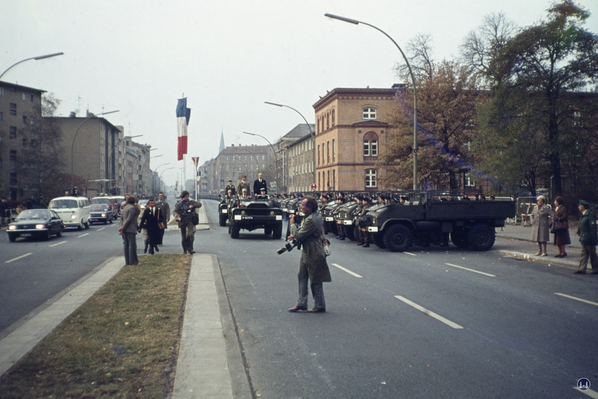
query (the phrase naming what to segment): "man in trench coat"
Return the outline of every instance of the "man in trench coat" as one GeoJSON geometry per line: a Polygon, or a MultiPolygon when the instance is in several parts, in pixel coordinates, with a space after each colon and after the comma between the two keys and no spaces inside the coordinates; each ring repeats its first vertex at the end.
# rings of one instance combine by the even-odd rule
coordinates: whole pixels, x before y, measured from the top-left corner
{"type": "Polygon", "coordinates": [[[296,305],[288,310],[291,312],[296,312],[300,310],[307,310],[308,294],[308,289],[307,284],[309,279],[311,283],[311,289],[314,300],[314,308],[307,311],[311,313],[324,313],[326,310],[323,288],[323,282],[331,282],[331,275],[326,261],[326,257],[323,246],[322,218],[317,211],[317,203],[315,199],[311,197],[306,197],[301,202],[301,210],[305,215],[299,228],[294,223],[294,215],[290,215],[291,230],[291,234],[288,238],[289,241],[296,239],[302,244],[302,252],[298,276],[299,288],[299,297],[296,305]]]}

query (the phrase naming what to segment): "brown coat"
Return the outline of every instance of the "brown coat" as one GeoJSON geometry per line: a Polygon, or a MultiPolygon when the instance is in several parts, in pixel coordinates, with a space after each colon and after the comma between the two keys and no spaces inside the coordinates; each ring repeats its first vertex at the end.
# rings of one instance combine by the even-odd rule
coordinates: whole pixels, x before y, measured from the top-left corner
{"type": "Polygon", "coordinates": [[[327,263],[322,241],[322,217],[317,213],[312,213],[304,217],[300,228],[298,229],[296,225],[291,225],[291,234],[302,243],[302,253],[300,263],[299,278],[304,278],[308,276],[311,284],[327,282],[331,282],[331,275],[327,263]]]}
{"type": "Polygon", "coordinates": [[[559,221],[563,221],[567,223],[567,228],[558,230],[555,231],[554,236],[554,245],[561,246],[571,244],[570,234],[568,228],[568,212],[565,206],[559,205],[556,209],[552,219],[556,222],[559,221]]]}
{"type": "Polygon", "coordinates": [[[553,214],[552,208],[549,205],[545,204],[540,208],[535,205],[531,214],[532,229],[531,234],[531,240],[535,242],[548,242],[550,239],[550,218],[553,214]]]}

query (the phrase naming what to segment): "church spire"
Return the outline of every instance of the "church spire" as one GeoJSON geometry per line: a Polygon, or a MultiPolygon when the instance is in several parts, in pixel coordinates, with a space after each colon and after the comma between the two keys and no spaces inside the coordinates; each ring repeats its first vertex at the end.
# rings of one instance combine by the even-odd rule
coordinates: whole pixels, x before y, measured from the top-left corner
{"type": "Polygon", "coordinates": [[[220,154],[225,148],[224,138],[223,135],[223,131],[221,131],[221,136],[219,152],[220,154]]]}

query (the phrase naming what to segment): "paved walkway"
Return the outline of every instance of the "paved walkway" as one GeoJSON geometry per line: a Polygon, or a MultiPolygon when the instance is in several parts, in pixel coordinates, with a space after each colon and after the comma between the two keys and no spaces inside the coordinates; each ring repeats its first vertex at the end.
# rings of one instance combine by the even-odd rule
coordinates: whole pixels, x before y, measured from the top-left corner
{"type": "MultiPolygon", "coordinates": [[[[220,398],[252,398],[251,391],[244,368],[233,321],[216,256],[209,254],[194,254],[192,263],[173,395],[175,399],[220,398]]],[[[49,305],[19,321],[20,325],[0,341],[0,376],[16,362],[25,355],[70,314],[86,301],[104,284],[124,266],[124,257],[117,257],[106,261],[49,305]]],[[[555,246],[549,243],[548,256],[544,257],[535,256],[537,244],[529,239],[531,232],[529,227],[509,225],[497,230],[495,249],[506,255],[572,268],[577,268],[581,249],[575,232],[570,232],[573,244],[567,247],[568,257],[560,259],[552,257],[558,253],[555,246]]],[[[204,206],[200,210],[200,223],[197,230],[209,229],[209,221],[204,206]]],[[[176,224],[171,224],[169,229],[176,229],[176,224]]]]}

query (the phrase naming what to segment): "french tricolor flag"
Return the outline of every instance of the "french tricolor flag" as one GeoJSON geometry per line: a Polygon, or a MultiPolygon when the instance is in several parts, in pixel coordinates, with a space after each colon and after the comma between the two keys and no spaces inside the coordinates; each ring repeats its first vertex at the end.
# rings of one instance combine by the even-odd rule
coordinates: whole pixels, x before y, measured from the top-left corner
{"type": "Polygon", "coordinates": [[[189,122],[190,116],[190,110],[187,106],[187,98],[178,99],[176,111],[177,120],[178,142],[178,160],[183,160],[183,154],[187,154],[187,127],[189,122]]]}

